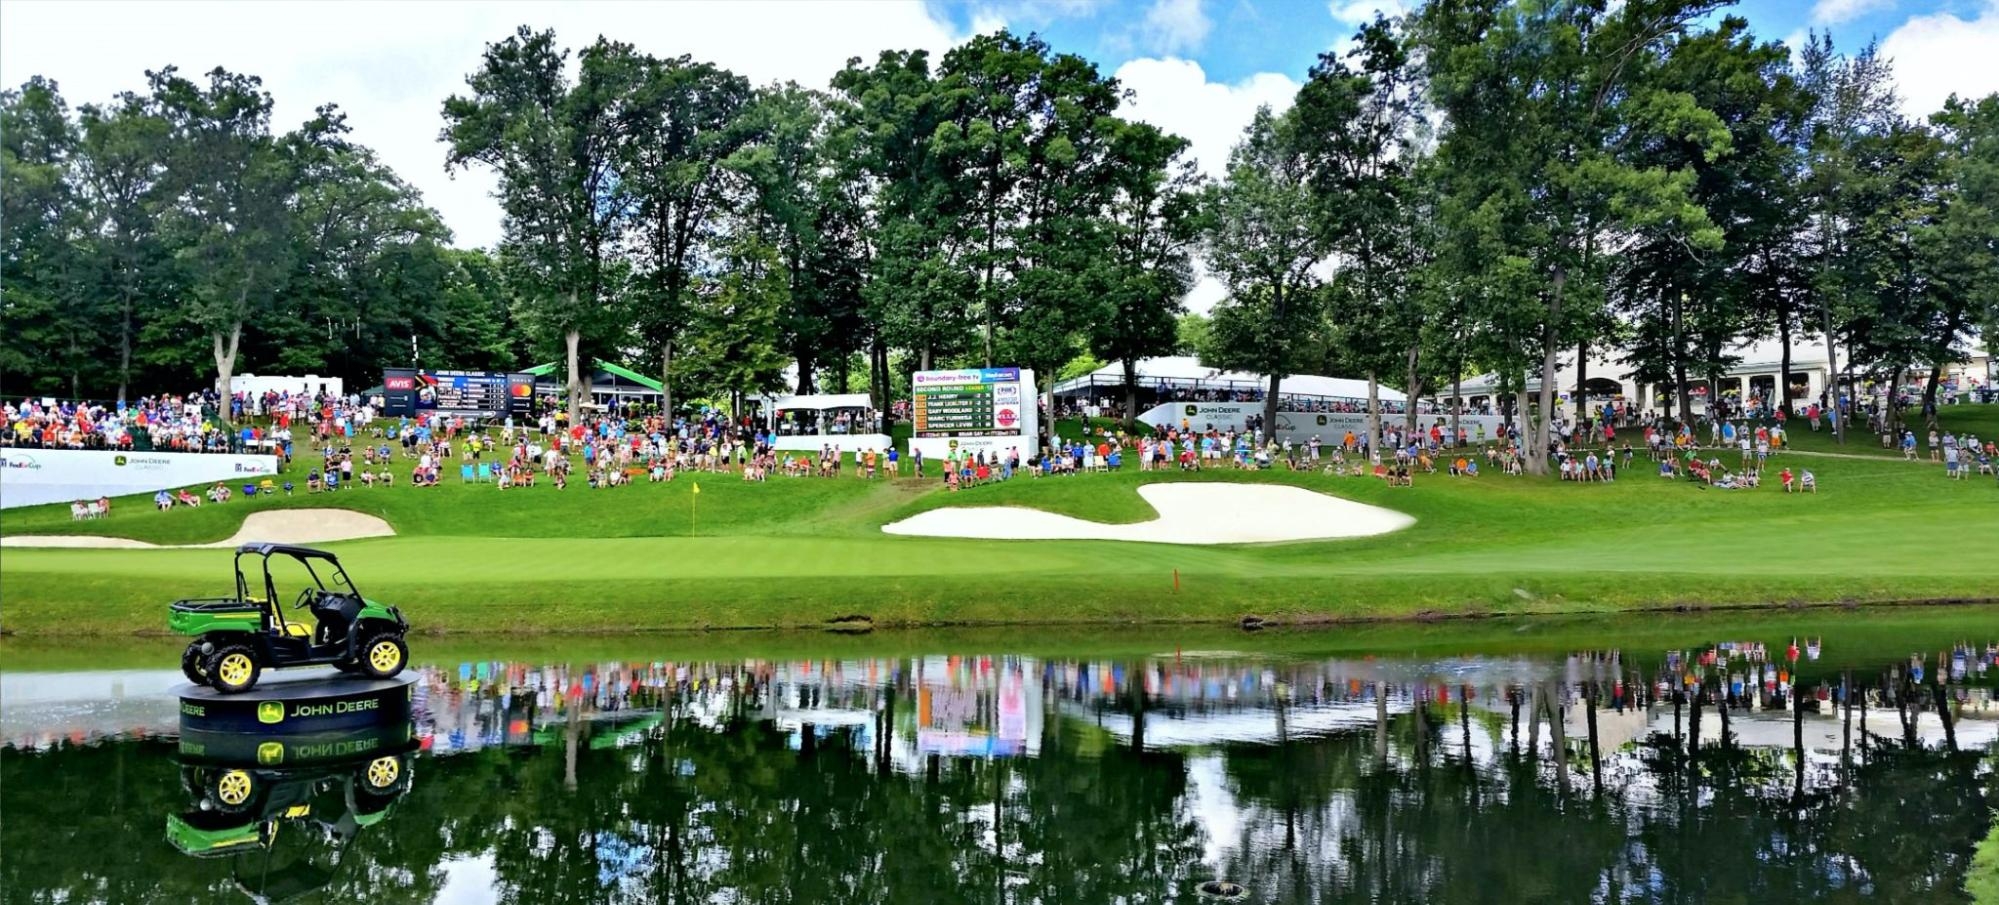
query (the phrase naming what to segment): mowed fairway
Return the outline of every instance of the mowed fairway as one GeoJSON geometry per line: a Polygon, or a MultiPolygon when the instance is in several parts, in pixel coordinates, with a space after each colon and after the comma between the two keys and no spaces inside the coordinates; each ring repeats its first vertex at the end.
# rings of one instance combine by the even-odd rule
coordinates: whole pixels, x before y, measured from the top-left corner
{"type": "MultiPolygon", "coordinates": [[[[1345,618],[1999,598],[1999,484],[1990,476],[1947,482],[1939,465],[1882,458],[1790,457],[1791,467],[1812,467],[1824,488],[1817,496],[1784,495],[1771,482],[1759,490],[1727,492],[1660,480],[1643,454],[1614,484],[1579,485],[1530,478],[1419,476],[1414,488],[1388,488],[1376,480],[1287,472],[1118,473],[1012,482],[946,494],[935,480],[777,479],[755,486],[726,475],[703,476],[696,514],[691,478],[605,490],[463,486],[363,489],[157,513],[142,499],[120,501],[112,518],[77,525],[62,506],[9,511],[5,534],[98,532],[164,543],[196,543],[228,537],[246,513],[274,506],[350,508],[383,516],[400,536],[332,544],[366,594],[405,606],[421,630],[614,631],[637,629],[808,626],[861,617],[886,625],[1134,621],[1223,622],[1250,616],[1293,622],[1345,618]],[[885,536],[880,526],[936,506],[1024,505],[1092,520],[1130,523],[1152,517],[1135,488],[1150,480],[1282,482],[1401,511],[1416,518],[1414,527],[1370,539],[1249,546],[1196,547],[1095,541],[979,541],[885,536]]],[[[122,634],[160,630],[171,599],[224,593],[230,580],[228,554],[212,550],[47,550],[10,547],[0,553],[4,629],[21,634],[122,634]]]]}

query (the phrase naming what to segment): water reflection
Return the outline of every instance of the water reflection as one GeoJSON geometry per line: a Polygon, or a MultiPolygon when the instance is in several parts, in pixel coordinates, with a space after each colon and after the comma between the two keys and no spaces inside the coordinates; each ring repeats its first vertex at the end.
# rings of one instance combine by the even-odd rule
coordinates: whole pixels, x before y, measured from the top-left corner
{"type": "MultiPolygon", "coordinates": [[[[1236,880],[1255,902],[1464,902],[1959,901],[1970,850],[1988,831],[1999,794],[1994,777],[1999,649],[1950,641],[1891,663],[1838,662],[1813,641],[1630,652],[1606,649],[1557,657],[1273,659],[1223,651],[1173,652],[1136,660],[1055,659],[994,655],[802,661],[433,664],[417,669],[414,731],[424,783],[408,789],[394,817],[348,838],[350,867],[326,881],[327,901],[1194,902],[1202,880],[1236,880]]],[[[171,697],[155,709],[152,673],[0,676],[5,858],[0,877],[8,901],[229,901],[229,876],[161,844],[158,821],[186,804],[174,774],[171,697]],[[133,852],[134,858],[88,858],[90,851],[133,852]]]]}

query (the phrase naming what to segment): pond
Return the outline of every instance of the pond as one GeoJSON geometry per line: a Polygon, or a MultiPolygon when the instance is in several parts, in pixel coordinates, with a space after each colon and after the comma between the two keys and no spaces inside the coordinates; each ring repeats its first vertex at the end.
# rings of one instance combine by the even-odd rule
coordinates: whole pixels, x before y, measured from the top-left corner
{"type": "Polygon", "coordinates": [[[173,647],[0,644],[0,902],[865,902],[952,903],[1275,902],[1957,902],[1999,802],[1999,613],[1951,610],[1392,626],[1280,632],[1175,631],[683,636],[530,641],[416,640],[409,718],[217,767],[218,752],[182,738],[173,647]],[[248,798],[226,794],[232,771],[257,785],[248,798]]]}

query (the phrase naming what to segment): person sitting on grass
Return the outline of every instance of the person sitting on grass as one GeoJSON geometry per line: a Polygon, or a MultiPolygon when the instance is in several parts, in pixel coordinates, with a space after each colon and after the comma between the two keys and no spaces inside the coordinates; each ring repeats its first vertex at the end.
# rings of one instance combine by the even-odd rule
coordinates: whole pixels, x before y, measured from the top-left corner
{"type": "Polygon", "coordinates": [[[1801,492],[1816,494],[1817,486],[1815,475],[1808,469],[1802,471],[1800,478],[1800,488],[1801,492]]]}
{"type": "Polygon", "coordinates": [[[1779,477],[1780,482],[1783,492],[1788,494],[1794,492],[1795,488],[1795,476],[1786,465],[1780,472],[1779,477]]]}
{"type": "Polygon", "coordinates": [[[154,502],[156,509],[162,511],[171,509],[174,504],[173,496],[167,491],[163,489],[157,492],[154,497],[154,502]]]}
{"type": "Polygon", "coordinates": [[[1463,474],[1468,477],[1474,478],[1478,477],[1479,471],[1479,467],[1478,463],[1475,459],[1467,460],[1460,459],[1464,464],[1464,469],[1463,474]]]}
{"type": "Polygon", "coordinates": [[[183,489],[177,492],[177,501],[182,504],[194,508],[199,508],[202,504],[199,497],[191,493],[185,489],[183,489]]]}
{"type": "Polygon", "coordinates": [[[285,481],[282,486],[285,495],[289,497],[293,494],[295,487],[292,481],[285,481]]]}
{"type": "Polygon", "coordinates": [[[1659,460],[1658,472],[1659,476],[1663,479],[1673,480],[1678,478],[1675,462],[1671,457],[1659,460]]]}
{"type": "Polygon", "coordinates": [[[377,475],[377,481],[381,486],[386,487],[392,486],[394,481],[393,474],[385,463],[381,468],[377,475]]]}

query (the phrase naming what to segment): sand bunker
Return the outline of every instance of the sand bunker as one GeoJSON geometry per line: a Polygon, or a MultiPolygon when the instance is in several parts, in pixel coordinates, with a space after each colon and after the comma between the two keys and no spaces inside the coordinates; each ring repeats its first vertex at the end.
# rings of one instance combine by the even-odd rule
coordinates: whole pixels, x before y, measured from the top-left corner
{"type": "Polygon", "coordinates": [[[122,538],[81,535],[29,535],[0,537],[0,546],[19,547],[116,549],[185,548],[228,548],[254,541],[296,544],[310,544],[395,535],[388,522],[376,516],[340,509],[290,509],[254,512],[246,517],[240,529],[229,539],[215,543],[188,545],[159,545],[122,538]]]}
{"type": "Polygon", "coordinates": [[[1103,524],[1037,510],[1015,507],[953,507],[928,511],[883,527],[885,533],[920,536],[1017,540],[1052,539],[1095,539],[1179,544],[1257,543],[1359,537],[1388,533],[1414,524],[1414,518],[1391,510],[1345,500],[1291,486],[1225,483],[1158,483],[1141,486],[1137,492],[1160,513],[1157,519],[1135,524],[1103,524]]]}

